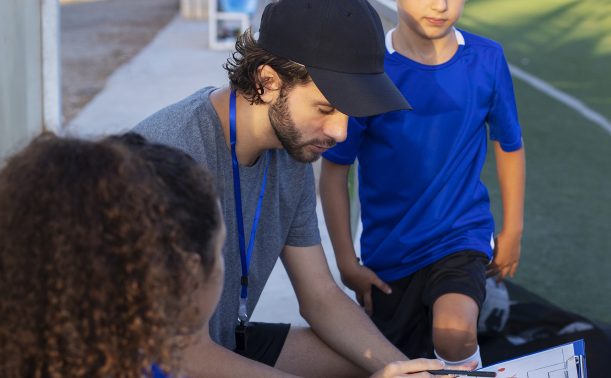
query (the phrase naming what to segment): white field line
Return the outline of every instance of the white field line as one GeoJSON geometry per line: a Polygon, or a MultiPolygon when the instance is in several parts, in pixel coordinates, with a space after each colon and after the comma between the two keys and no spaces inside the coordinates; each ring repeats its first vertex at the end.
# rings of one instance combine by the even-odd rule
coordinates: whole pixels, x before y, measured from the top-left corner
{"type": "Polygon", "coordinates": [[[582,102],[576,98],[566,93],[561,91],[535,76],[509,63],[510,70],[513,76],[525,82],[535,88],[578,112],[585,118],[600,126],[611,135],[611,123],[603,116],[587,106],[582,102]]]}
{"type": "MultiPolygon", "coordinates": [[[[527,84],[555,99],[563,104],[579,113],[585,118],[596,124],[611,134],[611,122],[599,113],[590,108],[576,98],[566,93],[561,91],[535,76],[509,63],[510,70],[513,76],[523,81],[527,84]]],[[[372,0],[372,4],[382,17],[386,17],[395,23],[397,22],[396,8],[396,3],[392,0],[372,0]]]]}

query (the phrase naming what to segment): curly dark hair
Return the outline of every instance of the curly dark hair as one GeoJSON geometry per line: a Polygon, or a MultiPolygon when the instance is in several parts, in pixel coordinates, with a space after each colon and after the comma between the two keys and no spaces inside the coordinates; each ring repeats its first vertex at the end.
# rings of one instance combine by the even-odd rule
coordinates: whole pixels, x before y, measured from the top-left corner
{"type": "Polygon", "coordinates": [[[312,80],[305,66],[297,63],[285,58],[279,57],[268,52],[259,46],[254,38],[250,29],[248,29],[236,39],[235,50],[227,60],[223,67],[228,73],[231,89],[238,91],[252,104],[263,104],[261,96],[264,92],[265,83],[261,81],[258,71],[259,67],[263,65],[268,65],[277,72],[282,81],[283,89],[288,90],[298,84],[307,84],[312,80]]]}
{"type": "Polygon", "coordinates": [[[57,137],[44,133],[22,151],[8,160],[0,176],[0,377],[149,377],[153,362],[169,372],[177,372],[180,358],[168,341],[171,337],[201,327],[201,320],[185,318],[185,308],[190,308],[190,297],[201,278],[187,275],[188,255],[198,253],[205,268],[211,265],[216,257],[209,247],[214,230],[219,229],[221,220],[217,205],[217,196],[210,176],[185,155],[166,147],[156,147],[139,138],[137,149],[123,138],[110,138],[97,142],[57,137]],[[184,174],[173,187],[169,186],[166,173],[183,168],[184,174]],[[162,166],[142,156],[159,150],[166,160],[162,166]],[[201,234],[192,238],[196,223],[201,234]]]}

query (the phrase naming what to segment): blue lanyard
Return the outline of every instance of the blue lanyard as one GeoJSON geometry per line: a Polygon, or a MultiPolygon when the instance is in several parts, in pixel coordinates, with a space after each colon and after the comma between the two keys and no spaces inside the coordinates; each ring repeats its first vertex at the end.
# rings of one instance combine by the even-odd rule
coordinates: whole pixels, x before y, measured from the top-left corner
{"type": "Polygon", "coordinates": [[[235,207],[237,223],[241,265],[241,288],[238,315],[238,319],[242,322],[248,322],[248,316],[246,306],[246,301],[248,293],[248,277],[251,258],[254,246],[254,242],[261,210],[267,179],[267,172],[269,164],[269,153],[267,153],[261,188],[259,195],[247,250],[245,245],[244,228],[240,185],[239,166],[236,153],[236,92],[232,90],[230,94],[230,110],[229,114],[230,128],[230,143],[231,147],[233,176],[235,207]]]}

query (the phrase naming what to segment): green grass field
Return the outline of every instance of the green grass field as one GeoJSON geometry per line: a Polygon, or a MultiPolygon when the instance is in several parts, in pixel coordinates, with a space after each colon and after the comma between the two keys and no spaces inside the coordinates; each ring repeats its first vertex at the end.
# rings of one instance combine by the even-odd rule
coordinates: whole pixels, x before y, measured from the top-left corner
{"type": "MultiPolygon", "coordinates": [[[[518,108],[523,129],[527,158],[527,196],[522,261],[515,281],[556,304],[597,320],[611,323],[611,134],[573,110],[514,77],[518,108]]],[[[611,1],[584,0],[469,0],[459,27],[501,42],[510,63],[544,80],[555,87],[575,97],[610,120],[611,116],[611,1]]],[[[489,187],[496,219],[501,220],[500,200],[492,153],[482,176],[489,187]]]]}
{"type": "Polygon", "coordinates": [[[466,29],[501,42],[511,63],[541,78],[555,87],[576,97],[595,110],[603,114],[607,119],[611,119],[611,1],[588,0],[468,0],[459,26],[466,29]]]}

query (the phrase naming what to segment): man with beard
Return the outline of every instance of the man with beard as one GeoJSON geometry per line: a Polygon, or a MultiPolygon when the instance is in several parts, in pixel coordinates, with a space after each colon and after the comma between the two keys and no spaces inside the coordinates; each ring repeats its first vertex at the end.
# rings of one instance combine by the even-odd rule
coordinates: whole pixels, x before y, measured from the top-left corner
{"type": "MultiPolygon", "coordinates": [[[[226,273],[220,304],[210,324],[210,340],[202,340],[197,347],[185,351],[194,365],[189,368],[208,376],[271,376],[291,374],[310,376],[365,376],[394,361],[407,359],[381,335],[362,310],[339,289],[330,274],[323,252],[317,225],[315,184],[311,164],[326,150],[346,138],[348,116],[363,116],[410,108],[383,71],[384,39],[380,18],[365,0],[281,0],[267,6],[263,14],[258,41],[248,31],[238,38],[235,51],[224,66],[228,72],[230,86],[221,88],[205,88],[185,99],[160,111],[136,126],[135,131],[155,141],[182,149],[216,175],[227,229],[227,240],[224,250],[226,273]],[[299,328],[284,324],[253,323],[248,320],[279,255],[289,275],[300,304],[300,312],[312,328],[299,328]]],[[[433,359],[400,363],[400,373],[407,373],[439,368],[443,365],[433,359]]],[[[378,374],[390,377],[388,368],[378,374]]]]}

